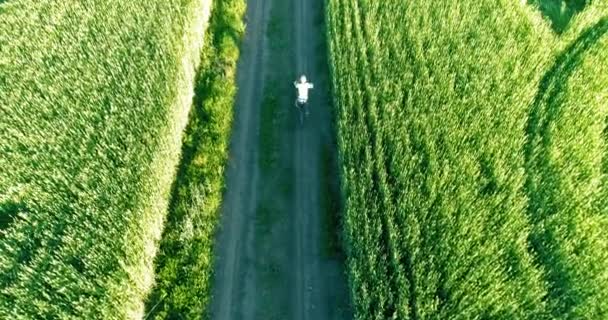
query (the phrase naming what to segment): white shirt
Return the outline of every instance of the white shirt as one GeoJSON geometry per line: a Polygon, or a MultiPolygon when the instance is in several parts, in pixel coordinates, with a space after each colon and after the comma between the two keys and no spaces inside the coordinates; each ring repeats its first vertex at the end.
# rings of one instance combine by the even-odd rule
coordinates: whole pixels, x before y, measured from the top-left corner
{"type": "Polygon", "coordinates": [[[308,90],[313,88],[314,87],[312,83],[307,83],[309,82],[302,83],[298,82],[294,84],[296,85],[295,86],[298,90],[298,100],[305,101],[309,100],[308,99],[308,90]]]}

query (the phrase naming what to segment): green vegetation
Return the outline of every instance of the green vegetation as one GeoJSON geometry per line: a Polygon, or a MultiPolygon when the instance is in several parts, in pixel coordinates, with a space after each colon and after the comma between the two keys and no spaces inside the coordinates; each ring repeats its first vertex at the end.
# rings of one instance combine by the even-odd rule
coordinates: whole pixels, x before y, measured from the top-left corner
{"type": "Polygon", "coordinates": [[[205,315],[210,298],[210,280],[212,273],[212,251],[215,228],[218,222],[225,166],[227,159],[228,139],[231,126],[234,97],[236,89],[235,82],[236,65],[239,54],[238,48],[244,28],[242,21],[245,5],[242,0],[214,0],[210,24],[207,30],[194,102],[194,107],[184,140],[182,161],[174,189],[168,218],[162,240],[160,253],[156,260],[157,284],[147,303],[147,319],[195,319],[205,315]]]}
{"type": "Polygon", "coordinates": [[[198,63],[209,6],[207,0],[162,1],[140,2],[107,0],[101,1],[39,1],[25,0],[2,3],[0,9],[0,177],[0,319],[113,319],[142,318],[143,302],[153,282],[153,264],[179,156],[182,133],[192,101],[194,71],[198,63]]]}
{"type": "Polygon", "coordinates": [[[608,16],[587,27],[566,49],[558,55],[554,64],[544,76],[531,111],[528,130],[527,163],[527,191],[529,199],[529,213],[533,226],[530,241],[540,265],[544,266],[549,287],[549,301],[553,318],[568,319],[604,319],[608,314],[608,238],[604,237],[608,226],[608,208],[605,202],[606,193],[602,189],[602,182],[606,173],[602,171],[602,161],[605,161],[606,141],[604,135],[608,113],[608,16]]]}
{"type": "Polygon", "coordinates": [[[556,32],[561,33],[565,30],[573,17],[579,12],[583,10],[590,0],[528,0],[529,3],[538,7],[538,8],[546,18],[550,20],[552,27],[556,32]]]}
{"type": "Polygon", "coordinates": [[[608,240],[602,235],[607,228],[606,181],[606,140],[608,73],[605,3],[593,2],[571,20],[560,38],[530,14],[533,9],[514,1],[461,1],[457,2],[330,0],[328,6],[328,32],[333,81],[338,117],[338,137],[345,208],[344,233],[350,284],[356,319],[470,319],[474,318],[527,319],[604,319],[608,314],[608,240]]]}

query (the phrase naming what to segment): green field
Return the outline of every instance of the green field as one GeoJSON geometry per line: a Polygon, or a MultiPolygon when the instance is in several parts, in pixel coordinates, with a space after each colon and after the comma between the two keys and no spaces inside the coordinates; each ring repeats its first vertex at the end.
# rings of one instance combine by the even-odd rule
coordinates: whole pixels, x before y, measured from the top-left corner
{"type": "Polygon", "coordinates": [[[356,319],[604,319],[608,314],[608,260],[606,186],[606,136],[608,79],[606,3],[598,1],[572,11],[567,20],[558,22],[544,7],[527,6],[518,1],[464,1],[452,2],[406,1],[330,0],[328,6],[330,56],[335,96],[345,212],[343,221],[349,280],[356,319]]]}
{"type": "MultiPolygon", "coordinates": [[[[471,0],[449,1],[399,0],[324,0],[340,171],[341,203],[331,199],[333,146],[320,148],[322,205],[326,211],[344,211],[340,221],[333,216],[325,220],[327,230],[341,225],[341,234],[323,233],[325,251],[344,251],[355,320],[490,319],[608,319],[608,0],[471,0]]],[[[245,0],[120,1],[114,0],[0,0],[0,319],[208,319],[214,236],[219,217],[234,101],[239,43],[244,31],[245,0]]],[[[287,165],[276,155],[284,128],[266,120],[277,116],[292,84],[268,82],[262,91],[258,163],[262,175],[287,165]]],[[[286,35],[299,28],[277,30],[277,21],[292,23],[292,15],[270,18],[264,47],[255,50],[263,64],[253,69],[273,76],[273,55],[291,51],[289,44],[302,35],[286,35]]],[[[298,1],[273,8],[255,7],[253,21],[292,8],[298,1]]],[[[293,176],[277,171],[288,184],[293,176]]],[[[301,15],[312,3],[300,3],[301,15]]]]}
{"type": "Polygon", "coordinates": [[[205,0],[131,2],[127,1],[42,1],[23,0],[3,2],[0,6],[0,193],[0,318],[5,319],[111,319],[142,318],[144,310],[144,301],[154,281],[153,263],[179,158],[182,134],[192,102],[194,78],[200,55],[210,2],[205,0]]]}

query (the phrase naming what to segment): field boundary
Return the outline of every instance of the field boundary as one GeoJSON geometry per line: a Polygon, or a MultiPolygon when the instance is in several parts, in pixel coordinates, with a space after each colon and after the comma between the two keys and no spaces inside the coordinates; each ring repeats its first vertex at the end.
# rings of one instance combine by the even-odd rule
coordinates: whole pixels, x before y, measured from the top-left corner
{"type": "Polygon", "coordinates": [[[162,240],[160,245],[161,253],[155,261],[157,278],[157,283],[147,301],[146,319],[165,318],[171,316],[194,317],[205,314],[210,297],[210,280],[212,272],[212,258],[213,236],[219,217],[219,210],[224,181],[224,170],[227,160],[227,149],[231,126],[234,97],[236,91],[235,80],[236,65],[239,54],[238,48],[244,27],[241,19],[244,9],[244,3],[240,0],[215,0],[205,38],[205,46],[200,54],[202,59],[195,82],[193,105],[183,140],[182,157],[177,176],[172,187],[171,201],[162,240]]]}

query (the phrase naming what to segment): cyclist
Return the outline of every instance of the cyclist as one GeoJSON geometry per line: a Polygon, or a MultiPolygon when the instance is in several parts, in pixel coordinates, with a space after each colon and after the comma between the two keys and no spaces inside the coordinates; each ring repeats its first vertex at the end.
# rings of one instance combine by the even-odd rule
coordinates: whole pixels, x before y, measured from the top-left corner
{"type": "Polygon", "coordinates": [[[294,82],[294,86],[295,86],[298,92],[298,95],[296,101],[296,106],[304,110],[307,115],[308,111],[305,107],[307,103],[308,99],[308,91],[314,87],[313,83],[307,82],[306,75],[302,75],[299,80],[294,82]]]}

